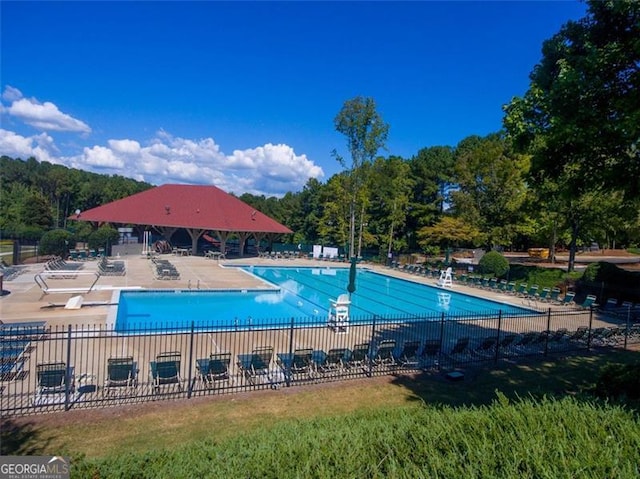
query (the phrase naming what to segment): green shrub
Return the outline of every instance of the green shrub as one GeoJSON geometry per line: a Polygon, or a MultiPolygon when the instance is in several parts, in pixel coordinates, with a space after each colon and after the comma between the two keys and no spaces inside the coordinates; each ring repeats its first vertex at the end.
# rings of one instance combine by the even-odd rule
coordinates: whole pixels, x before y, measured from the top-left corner
{"type": "Polygon", "coordinates": [[[636,302],[640,300],[640,290],[635,285],[640,284],[640,273],[633,271],[628,271],[621,268],[614,264],[606,262],[599,262],[588,265],[577,284],[577,288],[584,294],[593,294],[597,295],[599,300],[609,297],[636,302]]]}
{"type": "Polygon", "coordinates": [[[104,248],[105,250],[111,245],[117,243],[119,238],[119,234],[117,230],[112,227],[108,226],[103,226],[90,234],[88,238],[88,245],[90,249],[95,249],[104,248]]]}
{"type": "Polygon", "coordinates": [[[37,241],[41,239],[45,232],[41,227],[37,226],[21,226],[19,233],[20,238],[24,240],[32,240],[37,241]]]}
{"type": "Polygon", "coordinates": [[[603,367],[595,387],[595,394],[602,398],[618,399],[623,398],[630,400],[640,400],[640,363],[632,364],[619,364],[613,363],[603,367]]]}
{"type": "Polygon", "coordinates": [[[478,265],[480,274],[491,274],[499,278],[505,276],[509,269],[509,262],[503,255],[496,251],[491,251],[482,256],[478,265]]]}
{"type": "Polygon", "coordinates": [[[165,449],[98,459],[72,458],[71,478],[133,477],[140,478],[294,478],[431,478],[448,479],[491,477],[507,479],[573,477],[637,477],[640,442],[640,427],[632,412],[613,405],[602,406],[573,398],[509,401],[501,394],[491,406],[460,408],[444,407],[404,408],[400,407],[354,413],[336,417],[308,420],[286,421],[223,441],[218,441],[214,436],[165,449]]]}
{"type": "Polygon", "coordinates": [[[45,233],[40,240],[39,247],[39,253],[42,255],[49,255],[66,256],[69,250],[75,248],[75,242],[72,234],[65,230],[57,229],[45,233]]]}

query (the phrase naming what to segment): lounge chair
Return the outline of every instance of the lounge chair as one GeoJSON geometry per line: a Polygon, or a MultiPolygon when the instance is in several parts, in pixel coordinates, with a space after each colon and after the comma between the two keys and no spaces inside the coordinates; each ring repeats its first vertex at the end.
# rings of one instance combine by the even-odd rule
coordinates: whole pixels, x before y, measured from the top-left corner
{"type": "Polygon", "coordinates": [[[514,333],[507,333],[499,340],[498,347],[503,354],[508,355],[511,351],[512,347],[516,341],[518,335],[514,333]]]}
{"type": "Polygon", "coordinates": [[[558,303],[565,306],[570,305],[574,303],[575,296],[575,292],[567,292],[562,298],[558,300],[558,303]]]}
{"type": "Polygon", "coordinates": [[[349,369],[358,368],[365,368],[369,366],[370,362],[369,352],[370,348],[370,343],[361,343],[357,344],[352,348],[350,357],[347,361],[346,365],[349,369]]]}
{"type": "Polygon", "coordinates": [[[615,312],[617,309],[618,300],[615,298],[608,298],[605,304],[600,308],[602,312],[610,313],[615,312]]]}
{"type": "Polygon", "coordinates": [[[511,294],[515,294],[516,288],[516,283],[513,281],[511,281],[507,283],[505,290],[506,293],[511,294]]]}
{"type": "Polygon", "coordinates": [[[551,288],[545,286],[535,299],[539,301],[543,301],[544,302],[548,301],[551,294],[551,288]]]}
{"type": "Polygon", "coordinates": [[[292,354],[288,353],[278,353],[277,363],[288,380],[299,378],[312,378],[315,374],[315,364],[313,361],[313,349],[309,348],[302,349],[296,349],[292,354]]]}
{"type": "Polygon", "coordinates": [[[558,328],[557,330],[552,333],[549,334],[548,341],[550,344],[554,344],[558,343],[568,336],[568,329],[566,328],[558,328]]]}
{"type": "Polygon", "coordinates": [[[396,364],[394,355],[394,351],[396,347],[396,341],[391,339],[386,340],[382,340],[378,346],[375,352],[371,358],[374,366],[391,366],[396,364]]]}
{"type": "Polygon", "coordinates": [[[515,341],[514,346],[517,352],[522,353],[527,352],[529,347],[533,344],[540,335],[540,332],[534,331],[529,331],[524,334],[517,340],[515,341]]]}
{"type": "Polygon", "coordinates": [[[176,387],[179,391],[183,391],[182,380],[180,373],[181,357],[181,352],[164,352],[156,355],[156,360],[150,362],[150,378],[154,392],[159,393],[161,387],[168,386],[176,387]]]}
{"type": "Polygon", "coordinates": [[[273,356],[274,350],[272,346],[259,347],[254,349],[251,354],[244,354],[238,355],[238,366],[248,383],[253,385],[265,382],[272,383],[272,376],[270,367],[273,356]]]}
{"type": "Polygon", "coordinates": [[[610,339],[614,335],[616,331],[612,328],[608,327],[599,327],[594,329],[590,331],[589,340],[590,342],[596,345],[601,346],[607,345],[610,339]]]}
{"type": "Polygon", "coordinates": [[[418,352],[420,347],[420,341],[405,341],[403,345],[402,349],[398,355],[397,362],[401,365],[405,367],[416,367],[419,365],[420,361],[418,356],[418,352]]]}
{"type": "Polygon", "coordinates": [[[495,349],[498,344],[498,336],[492,336],[484,339],[472,352],[473,354],[485,359],[495,356],[495,349]]]}
{"type": "Polygon", "coordinates": [[[123,391],[127,394],[131,393],[137,385],[137,369],[133,357],[112,357],[107,360],[107,373],[104,384],[103,391],[103,395],[107,396],[118,391],[123,391]]]}
{"type": "Polygon", "coordinates": [[[588,333],[589,329],[589,328],[585,326],[581,326],[576,329],[576,330],[566,337],[567,340],[572,341],[582,341],[587,338],[586,337],[588,333]]]}
{"type": "Polygon", "coordinates": [[[526,292],[522,294],[523,298],[526,299],[533,299],[535,300],[538,294],[539,285],[532,285],[526,292]]]}
{"type": "Polygon", "coordinates": [[[317,366],[319,371],[324,374],[340,372],[344,369],[345,362],[351,353],[348,348],[334,348],[329,350],[327,354],[319,361],[317,366]]]}
{"type": "Polygon", "coordinates": [[[515,290],[514,294],[517,296],[525,296],[527,291],[527,284],[525,283],[520,283],[515,290]]]}
{"type": "Polygon", "coordinates": [[[66,363],[62,362],[57,362],[53,363],[36,364],[37,386],[34,401],[34,405],[60,404],[65,402],[67,394],[73,394],[75,391],[74,377],[72,368],[67,368],[66,363]]]}
{"type": "Polygon", "coordinates": [[[468,359],[470,352],[469,348],[470,338],[468,337],[462,337],[457,340],[455,344],[447,355],[449,359],[453,360],[454,362],[459,360],[468,359]]]}
{"type": "Polygon", "coordinates": [[[597,306],[596,301],[597,299],[595,295],[587,295],[587,296],[583,302],[579,306],[579,308],[584,309],[591,309],[592,306],[597,306]]]}
{"type": "Polygon", "coordinates": [[[212,386],[226,381],[232,383],[230,372],[231,353],[227,352],[211,354],[209,358],[197,359],[196,362],[196,367],[199,378],[204,385],[208,386],[212,386]]]}
{"type": "Polygon", "coordinates": [[[423,365],[423,367],[436,366],[439,364],[439,358],[441,350],[441,344],[440,340],[436,339],[430,339],[425,342],[423,349],[420,355],[420,359],[423,365]]]}
{"type": "Polygon", "coordinates": [[[561,292],[560,288],[555,287],[553,288],[552,288],[550,293],[546,301],[552,303],[557,303],[559,300],[559,296],[561,292]]]}

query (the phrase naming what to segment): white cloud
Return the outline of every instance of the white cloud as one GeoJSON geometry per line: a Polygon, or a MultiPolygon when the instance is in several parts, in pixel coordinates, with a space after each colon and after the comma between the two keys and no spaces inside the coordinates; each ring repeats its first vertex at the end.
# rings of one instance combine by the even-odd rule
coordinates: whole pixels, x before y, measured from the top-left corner
{"type": "Polygon", "coordinates": [[[84,148],[83,163],[87,165],[99,168],[122,169],[125,165],[123,159],[117,156],[114,151],[108,148],[100,146],[95,146],[91,148],[84,148]]]}
{"type": "Polygon", "coordinates": [[[58,151],[52,138],[45,133],[29,137],[24,137],[13,132],[4,129],[0,129],[0,154],[14,158],[20,158],[24,160],[30,157],[34,157],[41,161],[47,161],[53,163],[61,163],[58,157],[58,151]]]}
{"type": "Polygon", "coordinates": [[[21,99],[23,96],[20,90],[11,86],[7,85],[5,88],[5,90],[2,94],[2,99],[5,101],[10,103],[17,100],[21,99]]]}
{"type": "Polygon", "coordinates": [[[165,134],[158,134],[143,147],[138,141],[127,139],[112,139],[107,142],[107,146],[97,145],[83,148],[82,153],[74,156],[61,156],[52,137],[45,133],[27,137],[0,128],[0,154],[25,159],[32,156],[41,161],[62,164],[70,167],[109,174],[117,174],[156,184],[175,183],[200,184],[212,184],[228,192],[273,196],[280,196],[289,191],[300,191],[310,178],[320,178],[324,176],[323,170],[304,155],[296,155],[294,149],[284,144],[267,144],[260,147],[236,151],[226,156],[212,138],[198,140],[175,138],[165,134]]]}
{"type": "Polygon", "coordinates": [[[67,114],[60,111],[56,105],[50,102],[41,103],[34,98],[24,98],[20,90],[10,86],[6,86],[1,98],[10,104],[8,107],[3,105],[3,112],[15,117],[27,124],[43,131],[60,131],[84,133],[90,133],[91,129],[87,124],[67,114]]]}
{"type": "Polygon", "coordinates": [[[90,127],[82,121],[75,119],[59,110],[56,105],[50,102],[46,102],[42,104],[38,103],[34,100],[23,99],[14,101],[7,110],[9,114],[19,118],[26,123],[36,128],[46,131],[65,131],[85,133],[91,133],[90,127]]]}
{"type": "Polygon", "coordinates": [[[109,140],[108,143],[110,148],[116,152],[124,154],[129,154],[133,155],[140,152],[140,146],[139,142],[132,140],[109,140]]]}

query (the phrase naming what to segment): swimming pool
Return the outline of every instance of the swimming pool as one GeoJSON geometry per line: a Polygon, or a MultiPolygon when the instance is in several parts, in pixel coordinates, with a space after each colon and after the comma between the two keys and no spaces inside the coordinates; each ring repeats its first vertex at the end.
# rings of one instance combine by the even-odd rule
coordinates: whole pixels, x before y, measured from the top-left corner
{"type": "MultiPolygon", "coordinates": [[[[289,325],[292,319],[317,319],[316,324],[324,324],[328,316],[331,300],[346,292],[349,270],[345,268],[247,267],[242,270],[266,281],[274,289],[222,291],[167,290],[145,291],[122,291],[119,298],[115,326],[116,332],[134,329],[157,330],[194,326],[221,329],[243,329],[267,324],[272,327],[289,325]]],[[[443,313],[448,316],[491,315],[501,311],[506,314],[530,314],[531,310],[430,286],[388,276],[363,268],[357,271],[356,292],[351,296],[351,321],[368,321],[374,318],[439,319],[443,313]]]]}

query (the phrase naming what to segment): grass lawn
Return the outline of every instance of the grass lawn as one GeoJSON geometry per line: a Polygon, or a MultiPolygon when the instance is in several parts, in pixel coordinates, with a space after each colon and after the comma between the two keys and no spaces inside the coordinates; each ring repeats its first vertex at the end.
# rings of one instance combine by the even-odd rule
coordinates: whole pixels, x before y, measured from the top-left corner
{"type": "Polygon", "coordinates": [[[24,418],[4,419],[2,426],[2,454],[84,455],[88,458],[100,458],[127,453],[143,453],[156,449],[169,449],[178,444],[187,445],[205,440],[218,443],[272,427],[283,420],[304,420],[371,412],[390,407],[455,407],[487,405],[496,399],[496,391],[501,391],[507,398],[578,395],[593,386],[601,367],[610,362],[628,363],[640,361],[640,351],[595,352],[584,356],[557,357],[550,361],[535,361],[503,365],[497,369],[467,369],[464,382],[450,382],[438,374],[430,373],[355,380],[316,385],[175,401],[161,401],[102,409],[80,410],[24,418]]]}

